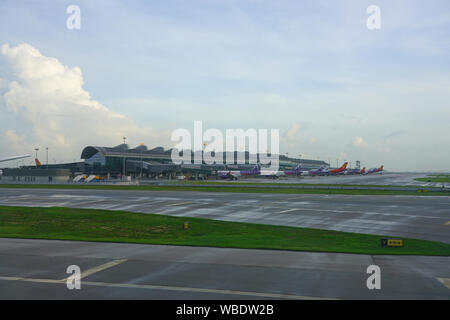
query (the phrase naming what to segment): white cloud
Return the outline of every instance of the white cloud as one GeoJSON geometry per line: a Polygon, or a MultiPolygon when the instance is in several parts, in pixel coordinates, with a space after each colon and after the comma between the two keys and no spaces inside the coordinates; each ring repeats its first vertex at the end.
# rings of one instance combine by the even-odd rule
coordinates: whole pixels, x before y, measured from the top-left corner
{"type": "MultiPolygon", "coordinates": [[[[289,128],[285,131],[282,137],[282,141],[284,141],[288,143],[293,142],[304,141],[304,137],[300,137],[300,133],[306,129],[310,124],[309,122],[296,122],[291,124],[289,128]]],[[[312,138],[310,142],[316,142],[316,138],[312,138]]]]}
{"type": "Polygon", "coordinates": [[[295,140],[297,136],[297,134],[300,130],[301,129],[301,125],[299,123],[295,123],[291,125],[291,126],[287,131],[285,135],[287,140],[295,140]]]}
{"type": "Polygon", "coordinates": [[[354,138],[353,142],[353,146],[358,147],[358,148],[361,147],[367,147],[368,145],[368,143],[361,137],[358,136],[354,138]]]}
{"type": "Polygon", "coordinates": [[[169,131],[163,132],[148,128],[139,127],[130,119],[124,115],[115,112],[90,97],[89,93],[83,87],[83,79],[81,70],[77,67],[70,68],[64,65],[56,59],[42,55],[39,51],[30,45],[24,44],[11,47],[7,44],[1,47],[1,52],[12,72],[12,78],[7,83],[8,88],[3,95],[6,110],[14,114],[30,128],[32,134],[22,135],[9,130],[4,133],[4,142],[15,143],[15,148],[25,152],[30,152],[30,146],[48,146],[56,158],[60,161],[78,158],[83,147],[87,145],[116,145],[121,142],[123,136],[127,136],[132,143],[144,142],[152,146],[167,143],[170,137],[169,131]]]}
{"type": "Polygon", "coordinates": [[[32,150],[32,145],[28,144],[25,139],[25,136],[16,134],[13,130],[8,130],[2,134],[1,138],[4,142],[11,149],[15,152],[19,152],[24,149],[32,150]]]}

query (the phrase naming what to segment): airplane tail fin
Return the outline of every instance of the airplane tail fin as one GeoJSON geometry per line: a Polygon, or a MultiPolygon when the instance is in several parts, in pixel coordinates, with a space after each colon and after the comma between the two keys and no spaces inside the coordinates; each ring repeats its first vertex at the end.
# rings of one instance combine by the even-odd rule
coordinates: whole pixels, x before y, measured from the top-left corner
{"type": "Polygon", "coordinates": [[[346,169],[348,162],[345,162],[341,167],[341,169],[346,169]]]}
{"type": "Polygon", "coordinates": [[[41,165],[40,161],[36,158],[35,157],[35,162],[37,167],[41,166],[41,165]]]}

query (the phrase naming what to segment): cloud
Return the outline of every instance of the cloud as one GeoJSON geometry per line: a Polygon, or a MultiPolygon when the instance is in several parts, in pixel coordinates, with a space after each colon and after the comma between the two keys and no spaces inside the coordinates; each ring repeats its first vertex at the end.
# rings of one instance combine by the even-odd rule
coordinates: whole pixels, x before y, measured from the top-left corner
{"type": "Polygon", "coordinates": [[[399,130],[395,131],[387,135],[383,136],[384,139],[390,139],[406,133],[408,132],[403,130],[402,130],[399,130]]]}
{"type": "MultiPolygon", "coordinates": [[[[1,47],[0,53],[4,58],[10,71],[12,79],[8,79],[6,90],[3,94],[5,110],[14,114],[24,123],[23,127],[31,129],[25,134],[6,131],[3,141],[15,144],[15,148],[25,152],[30,152],[30,145],[48,147],[59,161],[78,158],[83,147],[87,145],[104,145],[109,146],[120,144],[124,135],[135,143],[144,142],[152,146],[167,143],[170,137],[169,131],[163,131],[150,128],[139,127],[125,115],[115,112],[92,98],[89,93],[83,87],[83,77],[80,68],[76,67],[71,68],[64,65],[55,58],[44,56],[35,48],[28,44],[21,44],[13,47],[6,44],[1,47]]],[[[1,83],[5,87],[5,78],[1,83]]]]}
{"type": "Polygon", "coordinates": [[[285,131],[282,138],[287,142],[291,142],[298,141],[300,131],[304,130],[309,124],[310,123],[304,122],[294,122],[296,123],[292,123],[290,127],[285,131]]]}
{"type": "Polygon", "coordinates": [[[368,145],[368,143],[362,138],[358,136],[354,138],[353,142],[353,146],[357,147],[358,148],[363,147],[367,147],[368,145]]]}
{"type": "Polygon", "coordinates": [[[287,131],[285,135],[288,141],[289,140],[295,140],[296,137],[298,132],[300,131],[301,127],[302,126],[298,123],[295,123],[291,125],[291,126],[287,131]]]}
{"type": "Polygon", "coordinates": [[[4,143],[9,146],[9,149],[11,149],[15,152],[20,152],[25,146],[25,149],[32,150],[33,146],[27,143],[24,135],[20,135],[16,134],[13,130],[8,130],[2,134],[1,138],[4,143]]]}

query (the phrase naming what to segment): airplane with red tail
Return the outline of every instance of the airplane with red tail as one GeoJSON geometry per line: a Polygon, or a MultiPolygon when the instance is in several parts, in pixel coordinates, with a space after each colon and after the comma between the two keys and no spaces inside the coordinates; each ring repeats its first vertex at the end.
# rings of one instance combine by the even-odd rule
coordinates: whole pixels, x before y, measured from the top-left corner
{"type": "Polygon", "coordinates": [[[328,174],[337,174],[345,172],[346,168],[347,168],[348,162],[345,162],[341,167],[336,169],[332,169],[328,171],[328,174]]]}
{"type": "Polygon", "coordinates": [[[372,168],[368,170],[367,174],[378,173],[382,174],[383,168],[384,170],[384,165],[382,165],[378,168],[372,168]]]}

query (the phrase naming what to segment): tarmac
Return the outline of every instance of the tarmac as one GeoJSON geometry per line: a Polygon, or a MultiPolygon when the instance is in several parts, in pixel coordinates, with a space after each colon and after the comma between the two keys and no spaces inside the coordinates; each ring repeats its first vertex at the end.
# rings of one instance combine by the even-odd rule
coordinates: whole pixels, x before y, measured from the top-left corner
{"type": "MultiPolygon", "coordinates": [[[[173,299],[178,300],[239,299],[443,299],[450,300],[450,257],[372,255],[197,247],[20,239],[0,239],[0,299],[173,299]],[[81,270],[81,290],[67,288],[67,267],[77,265],[81,270]],[[368,289],[367,284],[369,265],[378,265],[381,271],[381,289],[368,289]]],[[[161,191],[57,189],[12,189],[0,188],[0,205],[89,208],[164,214],[173,216],[200,217],[222,220],[318,228],[363,233],[434,240],[450,243],[450,197],[430,196],[374,196],[236,193],[161,191]]]]}
{"type": "Polygon", "coordinates": [[[450,257],[400,256],[377,256],[331,253],[317,253],[281,251],[150,245],[115,243],[102,243],[48,240],[0,239],[0,299],[169,299],[181,300],[238,299],[309,299],[450,299],[450,257]],[[78,265],[81,272],[81,289],[68,289],[67,279],[71,274],[66,272],[70,265],[78,265]],[[380,266],[380,289],[369,289],[366,282],[371,275],[366,270],[371,265],[380,266]]]}
{"type": "MultiPolygon", "coordinates": [[[[277,179],[263,179],[259,178],[241,179],[237,181],[242,183],[247,182],[290,183],[313,184],[342,184],[365,185],[373,185],[384,186],[388,185],[397,186],[419,186],[442,187],[443,183],[426,182],[418,181],[414,180],[417,178],[425,178],[429,174],[423,173],[386,173],[380,174],[359,175],[341,175],[319,176],[302,176],[298,178],[284,177],[277,179]]],[[[445,186],[450,186],[450,183],[444,183],[445,186]]]]}
{"type": "Polygon", "coordinates": [[[0,188],[0,205],[19,206],[36,206],[49,207],[53,206],[131,211],[137,212],[189,217],[200,217],[220,220],[303,227],[400,237],[405,237],[446,242],[450,244],[450,197],[434,196],[335,195],[317,194],[287,194],[173,191],[158,191],[78,189],[12,189],[0,188]]]}

